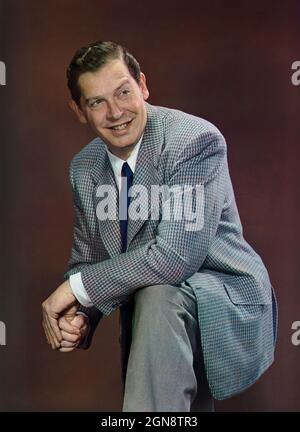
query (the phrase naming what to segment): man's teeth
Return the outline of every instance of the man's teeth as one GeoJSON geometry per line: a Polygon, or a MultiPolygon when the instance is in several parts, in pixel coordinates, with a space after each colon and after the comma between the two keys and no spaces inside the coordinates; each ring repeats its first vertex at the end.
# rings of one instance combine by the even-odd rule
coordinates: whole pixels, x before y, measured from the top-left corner
{"type": "Polygon", "coordinates": [[[126,128],[128,124],[129,123],[124,123],[124,124],[113,127],[111,128],[114,130],[122,130],[126,128]]]}

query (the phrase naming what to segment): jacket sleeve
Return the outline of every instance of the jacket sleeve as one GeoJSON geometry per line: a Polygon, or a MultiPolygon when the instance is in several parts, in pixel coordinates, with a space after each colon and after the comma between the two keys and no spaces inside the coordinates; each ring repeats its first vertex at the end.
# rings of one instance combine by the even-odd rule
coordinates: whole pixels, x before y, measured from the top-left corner
{"type": "Polygon", "coordinates": [[[140,247],[101,262],[84,266],[82,270],[82,278],[83,284],[91,300],[103,314],[107,315],[127,301],[128,296],[140,288],[160,284],[179,284],[191,276],[200,269],[206,257],[208,250],[217,230],[223,206],[226,180],[226,144],[222,135],[213,131],[200,134],[187,143],[166,174],[166,182],[169,187],[180,185],[200,185],[203,189],[204,220],[201,229],[193,230],[188,229],[184,218],[180,220],[169,220],[162,218],[158,224],[155,238],[140,247]]]}

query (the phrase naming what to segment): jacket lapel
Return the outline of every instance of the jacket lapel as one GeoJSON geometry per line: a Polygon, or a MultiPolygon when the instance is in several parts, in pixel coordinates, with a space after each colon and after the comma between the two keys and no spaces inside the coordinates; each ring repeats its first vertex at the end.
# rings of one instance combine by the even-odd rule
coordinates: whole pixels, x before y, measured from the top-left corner
{"type": "Polygon", "coordinates": [[[133,186],[138,185],[147,190],[148,200],[141,200],[141,209],[140,213],[143,215],[143,219],[129,219],[128,224],[127,247],[129,248],[130,244],[143,226],[150,218],[151,190],[151,185],[159,185],[160,181],[158,171],[158,163],[163,143],[163,127],[161,122],[159,109],[146,103],[147,111],[147,122],[137,159],[136,168],[133,179],[133,186]]]}
{"type": "Polygon", "coordinates": [[[111,258],[112,257],[119,254],[121,250],[121,245],[120,230],[118,210],[119,204],[119,198],[118,191],[113,172],[106,150],[105,144],[100,141],[101,150],[96,162],[91,171],[91,175],[95,184],[93,193],[93,197],[100,233],[103,243],[111,258]],[[100,189],[104,184],[111,192],[111,198],[114,202],[111,202],[111,208],[113,208],[115,212],[115,217],[101,220],[97,214],[97,207],[101,205],[101,200],[104,199],[103,194],[99,194],[100,189]]]}

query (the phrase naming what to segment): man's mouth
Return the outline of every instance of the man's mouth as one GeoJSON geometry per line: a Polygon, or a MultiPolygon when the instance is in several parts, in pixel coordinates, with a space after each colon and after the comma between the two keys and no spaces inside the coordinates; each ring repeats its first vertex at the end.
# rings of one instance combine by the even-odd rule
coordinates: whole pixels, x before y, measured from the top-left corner
{"type": "Polygon", "coordinates": [[[110,127],[109,129],[115,130],[118,131],[125,130],[129,124],[130,124],[132,120],[129,121],[125,123],[120,124],[115,126],[110,127]]]}

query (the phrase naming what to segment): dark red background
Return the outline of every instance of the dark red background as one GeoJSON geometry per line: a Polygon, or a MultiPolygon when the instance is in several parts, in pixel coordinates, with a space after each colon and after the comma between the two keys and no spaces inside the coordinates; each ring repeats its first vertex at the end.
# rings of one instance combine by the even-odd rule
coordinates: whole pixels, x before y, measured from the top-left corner
{"type": "Polygon", "coordinates": [[[127,46],[138,58],[148,79],[151,103],[180,109],[204,117],[217,125],[227,139],[231,174],[246,238],[261,255],[268,268],[277,294],[280,310],[280,329],[275,363],[257,384],[242,395],[216,404],[216,409],[222,411],[259,411],[300,410],[300,348],[291,344],[291,323],[300,319],[299,260],[299,211],[298,188],[300,150],[297,143],[299,135],[300,88],[291,84],[291,63],[299,59],[300,9],[297,1],[184,1],[177,4],[173,1],[129,2],[120,1],[72,0],[55,1],[8,0],[0,2],[0,59],[7,65],[7,86],[0,87],[1,111],[1,258],[0,319],[7,325],[7,346],[0,348],[0,410],[42,410],[121,411],[121,392],[118,335],[118,312],[103,320],[97,331],[93,346],[89,351],[64,354],[52,352],[46,344],[41,325],[41,302],[61,283],[70,251],[72,231],[72,206],[68,175],[68,166],[71,158],[93,135],[79,124],[68,108],[65,69],[76,48],[96,40],[114,40],[127,46]]]}

